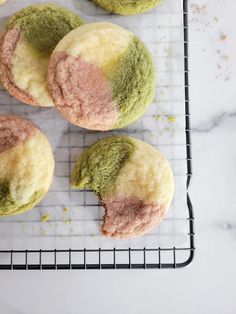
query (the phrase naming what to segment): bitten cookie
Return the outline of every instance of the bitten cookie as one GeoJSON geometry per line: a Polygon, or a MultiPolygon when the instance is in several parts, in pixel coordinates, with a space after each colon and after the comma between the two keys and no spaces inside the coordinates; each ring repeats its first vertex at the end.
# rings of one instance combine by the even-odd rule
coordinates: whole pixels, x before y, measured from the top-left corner
{"type": "Polygon", "coordinates": [[[7,115],[0,115],[0,216],[5,216],[19,214],[31,209],[44,197],[48,190],[51,183],[54,169],[54,160],[52,151],[49,143],[45,136],[29,121],[15,116],[7,115]]]}
{"type": "Polygon", "coordinates": [[[79,16],[64,8],[51,4],[38,4],[24,8],[12,16],[6,23],[3,29],[0,33],[0,76],[2,84],[9,93],[24,103],[36,106],[49,107],[54,105],[47,86],[47,70],[50,54],[56,45],[67,33],[83,24],[79,16]]]}
{"type": "Polygon", "coordinates": [[[113,136],[100,140],[83,152],[73,168],[71,184],[73,188],[84,189],[91,189],[98,195],[105,210],[102,232],[106,237],[125,238],[130,238],[142,235],[148,232],[156,226],[165,216],[173,196],[174,186],[173,176],[171,168],[168,162],[164,156],[152,146],[139,140],[127,136],[115,137],[113,136]]]}
{"type": "Polygon", "coordinates": [[[63,38],[54,50],[49,63],[48,80],[49,86],[55,105],[65,118],[74,124],[88,129],[105,131],[111,129],[124,127],[137,120],[144,112],[153,99],[156,80],[155,69],[151,55],[143,43],[132,33],[116,25],[110,23],[103,22],[99,23],[93,23],[84,25],[72,31],[63,38]]]}
{"type": "Polygon", "coordinates": [[[131,15],[140,14],[145,12],[153,8],[162,2],[160,1],[162,0],[93,0],[95,3],[107,11],[122,15],[131,15]]]}

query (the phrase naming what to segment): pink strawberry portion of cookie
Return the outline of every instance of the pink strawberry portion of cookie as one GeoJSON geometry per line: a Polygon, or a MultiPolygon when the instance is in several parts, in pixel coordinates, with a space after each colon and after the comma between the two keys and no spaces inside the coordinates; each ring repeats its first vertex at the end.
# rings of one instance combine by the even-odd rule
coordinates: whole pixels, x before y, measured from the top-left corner
{"type": "Polygon", "coordinates": [[[68,55],[64,52],[57,53],[54,53],[51,59],[48,74],[48,82],[53,98],[58,110],[62,113],[64,117],[74,124],[87,128],[95,130],[109,130],[118,118],[118,110],[112,99],[112,91],[102,71],[95,65],[88,63],[78,56],[76,57],[68,55]]]}
{"type": "Polygon", "coordinates": [[[122,239],[126,238],[130,238],[140,236],[148,232],[164,218],[165,214],[165,210],[164,205],[151,204],[147,205],[141,200],[137,198],[133,197],[128,197],[124,198],[120,197],[114,197],[112,198],[104,199],[102,203],[105,209],[104,221],[101,229],[103,234],[108,237],[113,237],[122,239]]]}
{"type": "Polygon", "coordinates": [[[5,32],[3,30],[0,34],[0,64],[1,82],[4,87],[10,94],[18,99],[24,103],[36,106],[37,105],[37,101],[25,91],[17,87],[14,81],[12,73],[12,63],[11,61],[17,45],[20,40],[20,29],[15,28],[5,32]]]}
{"type": "Polygon", "coordinates": [[[19,118],[15,116],[9,115],[0,115],[0,153],[1,153],[11,148],[19,145],[23,143],[29,139],[35,134],[36,130],[31,122],[25,119],[19,118]]]}

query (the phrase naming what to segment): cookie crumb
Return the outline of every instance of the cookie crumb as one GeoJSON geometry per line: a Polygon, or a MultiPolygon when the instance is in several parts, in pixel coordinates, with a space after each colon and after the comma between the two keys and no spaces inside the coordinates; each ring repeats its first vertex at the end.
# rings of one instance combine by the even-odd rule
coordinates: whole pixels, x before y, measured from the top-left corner
{"type": "Polygon", "coordinates": [[[42,215],[40,219],[42,221],[40,222],[44,222],[43,223],[48,221],[50,217],[50,214],[44,214],[46,215],[42,215]]]}
{"type": "Polygon", "coordinates": [[[206,5],[191,4],[191,7],[193,14],[202,14],[206,13],[206,5]]]}
{"type": "Polygon", "coordinates": [[[220,36],[220,40],[222,41],[226,41],[228,38],[227,34],[223,33],[221,33],[220,36]]]}
{"type": "Polygon", "coordinates": [[[63,208],[63,212],[68,213],[69,212],[69,208],[65,207],[63,208]]]}
{"type": "Polygon", "coordinates": [[[168,122],[175,123],[176,121],[176,117],[174,116],[168,116],[167,118],[168,122]]]}

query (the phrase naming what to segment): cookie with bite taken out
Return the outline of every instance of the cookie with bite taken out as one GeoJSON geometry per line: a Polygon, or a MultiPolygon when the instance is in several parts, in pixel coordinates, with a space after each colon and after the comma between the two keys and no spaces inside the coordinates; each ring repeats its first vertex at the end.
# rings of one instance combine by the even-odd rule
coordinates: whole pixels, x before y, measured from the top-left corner
{"type": "Polygon", "coordinates": [[[126,136],[113,136],[100,140],[83,152],[73,168],[71,183],[72,187],[78,189],[91,189],[96,193],[105,209],[104,221],[101,230],[103,234],[108,237],[120,238],[131,238],[140,236],[150,231],[160,223],[166,214],[172,199],[174,190],[174,182],[171,168],[166,158],[157,150],[152,146],[142,141],[126,136]]]}

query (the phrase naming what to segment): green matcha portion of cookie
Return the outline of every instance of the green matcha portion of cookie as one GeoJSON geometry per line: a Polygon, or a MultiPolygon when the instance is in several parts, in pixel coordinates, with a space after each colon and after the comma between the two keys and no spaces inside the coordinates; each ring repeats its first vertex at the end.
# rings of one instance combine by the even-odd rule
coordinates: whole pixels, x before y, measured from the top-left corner
{"type": "Polygon", "coordinates": [[[51,4],[40,4],[38,5],[33,5],[25,8],[21,10],[11,17],[5,25],[5,30],[11,29],[15,27],[19,28],[21,33],[24,37],[36,50],[44,55],[49,55],[55,47],[58,42],[70,31],[78,27],[83,24],[82,19],[67,9],[51,4]]]}
{"type": "Polygon", "coordinates": [[[19,214],[28,210],[35,206],[42,198],[45,194],[45,190],[37,191],[31,196],[31,197],[29,201],[25,204],[21,204],[14,200],[13,196],[11,194],[10,183],[4,179],[0,179],[0,215],[3,216],[14,215],[15,213],[19,214]]]}
{"type": "Polygon", "coordinates": [[[156,80],[156,74],[154,64],[151,56],[145,45],[136,37],[134,37],[124,54],[120,58],[107,72],[110,83],[111,81],[113,97],[119,109],[119,120],[115,127],[120,128],[130,124],[144,113],[147,107],[151,102],[153,98],[153,92],[155,88],[156,80]]]}
{"type": "Polygon", "coordinates": [[[99,141],[89,148],[84,152],[76,163],[73,170],[72,175],[72,187],[76,188],[85,189],[92,189],[98,195],[103,197],[111,191],[113,183],[114,183],[120,171],[132,153],[133,149],[133,145],[127,138],[121,137],[110,137],[99,141]]]}
{"type": "Polygon", "coordinates": [[[122,15],[133,15],[142,13],[147,11],[153,8],[162,2],[160,1],[162,0],[93,0],[94,2],[107,11],[122,15]]]}
{"type": "Polygon", "coordinates": [[[7,211],[9,207],[13,206],[14,205],[14,201],[12,197],[11,198],[9,182],[3,179],[0,179],[0,211],[7,211]]]}

